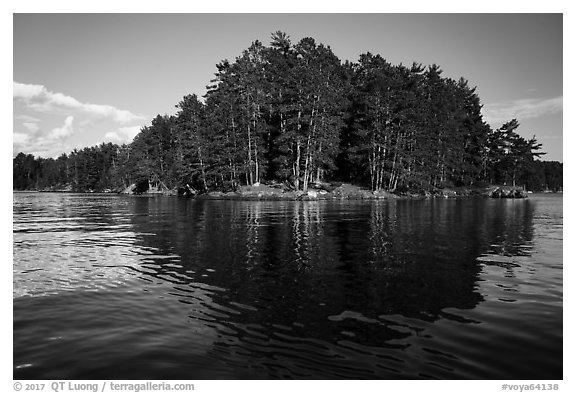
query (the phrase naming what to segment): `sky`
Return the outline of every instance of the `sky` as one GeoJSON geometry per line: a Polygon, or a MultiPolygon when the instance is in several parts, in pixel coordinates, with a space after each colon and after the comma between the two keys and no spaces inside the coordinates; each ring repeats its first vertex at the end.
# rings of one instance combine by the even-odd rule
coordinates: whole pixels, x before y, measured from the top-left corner
{"type": "Polygon", "coordinates": [[[357,61],[360,54],[368,52],[379,54],[393,64],[418,62],[425,65],[438,64],[446,77],[457,79],[464,76],[475,87],[482,103],[484,119],[495,129],[515,117],[520,123],[517,133],[526,138],[535,136],[547,153],[541,159],[563,161],[563,14],[399,14],[377,13],[297,14],[17,14],[13,18],[13,156],[22,152],[44,157],[56,157],[73,149],[105,142],[127,143],[158,114],[175,114],[177,103],[187,94],[203,95],[216,70],[215,65],[224,59],[233,60],[256,39],[269,45],[271,33],[280,30],[286,32],[294,43],[305,37],[312,37],[318,42],[329,46],[341,60],[357,61]]]}

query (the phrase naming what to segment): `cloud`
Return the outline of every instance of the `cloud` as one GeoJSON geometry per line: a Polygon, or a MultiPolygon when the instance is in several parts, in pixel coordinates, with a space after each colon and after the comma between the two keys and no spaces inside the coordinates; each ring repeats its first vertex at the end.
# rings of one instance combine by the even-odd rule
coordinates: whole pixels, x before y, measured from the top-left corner
{"type": "Polygon", "coordinates": [[[62,126],[54,128],[47,133],[42,131],[35,123],[23,123],[24,127],[33,133],[13,132],[13,152],[24,152],[43,157],[56,157],[65,152],[70,151],[70,138],[74,133],[74,116],[66,117],[62,126]],[[25,124],[31,124],[28,126],[25,124]]]}
{"type": "Polygon", "coordinates": [[[508,121],[515,118],[521,121],[525,119],[536,118],[541,116],[559,113],[563,112],[563,96],[546,99],[523,99],[499,103],[485,105],[483,109],[483,117],[486,122],[494,126],[499,126],[508,121]]]}
{"type": "Polygon", "coordinates": [[[25,84],[16,82],[13,82],[13,99],[24,104],[28,108],[41,113],[63,113],[69,115],[70,112],[82,114],[97,118],[108,119],[121,124],[126,124],[131,122],[144,120],[144,116],[131,113],[130,111],[119,109],[109,105],[103,105],[87,103],[83,103],[72,97],[61,93],[52,92],[42,85],[25,84]]]}
{"type": "Polygon", "coordinates": [[[21,121],[35,123],[40,122],[40,119],[37,118],[32,116],[21,114],[14,116],[15,121],[16,120],[20,120],[21,121]]]}
{"type": "Polygon", "coordinates": [[[122,137],[119,136],[117,132],[109,132],[104,135],[105,139],[115,141],[120,142],[122,141],[122,137]]]}
{"type": "Polygon", "coordinates": [[[21,152],[28,154],[32,154],[36,156],[48,157],[52,157],[56,155],[58,150],[62,147],[60,143],[55,144],[50,142],[44,137],[35,137],[28,134],[17,132],[13,132],[13,154],[21,152]]]}
{"type": "Polygon", "coordinates": [[[39,129],[39,127],[37,123],[35,122],[25,122],[21,124],[29,131],[33,133],[38,131],[39,129]]]}
{"type": "Polygon", "coordinates": [[[21,83],[13,82],[13,97],[16,98],[30,99],[34,97],[42,94],[46,92],[45,87],[41,85],[23,84],[21,83]]]}
{"type": "Polygon", "coordinates": [[[120,127],[117,132],[109,132],[105,134],[105,138],[111,141],[115,141],[121,143],[131,143],[134,138],[140,131],[142,127],[140,126],[134,126],[130,127],[120,127]]]}
{"type": "Polygon", "coordinates": [[[15,132],[14,134],[13,132],[13,144],[16,145],[20,145],[25,144],[30,140],[30,136],[26,134],[20,133],[15,132]]]}
{"type": "Polygon", "coordinates": [[[75,98],[60,92],[52,92],[42,85],[13,82],[14,123],[13,136],[13,146],[14,152],[23,152],[45,157],[56,157],[63,153],[67,153],[73,148],[81,148],[95,145],[105,140],[117,143],[129,143],[140,130],[142,125],[149,119],[141,115],[117,108],[113,106],[82,102],[75,98]],[[107,129],[113,132],[106,133],[107,129]]]}
{"type": "Polygon", "coordinates": [[[142,127],[140,126],[134,126],[130,127],[121,127],[119,130],[120,133],[131,141],[132,141],[137,134],[141,131],[142,127]]]}
{"type": "Polygon", "coordinates": [[[65,120],[63,127],[55,128],[48,134],[48,139],[64,139],[73,134],[74,130],[73,129],[73,125],[74,117],[72,116],[68,116],[65,120]]]}

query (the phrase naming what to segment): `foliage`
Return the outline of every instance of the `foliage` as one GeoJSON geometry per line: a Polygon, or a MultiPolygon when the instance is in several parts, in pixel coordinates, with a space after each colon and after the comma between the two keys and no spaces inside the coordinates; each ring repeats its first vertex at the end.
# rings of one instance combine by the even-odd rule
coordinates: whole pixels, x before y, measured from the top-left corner
{"type": "Polygon", "coordinates": [[[125,147],[110,143],[104,143],[98,146],[88,147],[81,150],[74,149],[70,154],[63,154],[56,159],[35,157],[29,154],[19,153],[13,160],[13,188],[17,190],[53,190],[68,189],[74,191],[98,191],[116,189],[122,185],[119,174],[119,152],[125,147]]]}
{"type": "Polygon", "coordinates": [[[519,123],[515,118],[493,131],[482,119],[480,98],[463,77],[458,80],[443,77],[439,65],[392,65],[379,55],[362,54],[357,63],[341,62],[330,48],[308,37],[293,44],[287,34],[275,31],[268,47],[256,40],[232,62],[225,60],[216,65],[216,72],[203,102],[196,95],[186,95],[176,106],[176,115],[158,115],[127,145],[103,144],[64,154],[57,159],[46,159],[20,153],[13,160],[13,189],[70,189],[80,191],[120,189],[134,183],[143,190],[152,187],[171,189],[188,185],[204,192],[211,190],[234,190],[243,185],[253,185],[266,181],[282,182],[304,192],[314,183],[337,179],[364,184],[374,190],[418,189],[423,190],[483,183],[521,184],[534,189],[562,189],[562,164],[534,161],[543,154],[535,137],[527,141],[517,133],[519,123]]]}

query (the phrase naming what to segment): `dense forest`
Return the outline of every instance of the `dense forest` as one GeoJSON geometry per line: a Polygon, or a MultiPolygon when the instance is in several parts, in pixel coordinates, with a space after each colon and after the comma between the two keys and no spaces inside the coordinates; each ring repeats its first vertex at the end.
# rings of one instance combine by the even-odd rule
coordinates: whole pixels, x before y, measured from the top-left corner
{"type": "Polygon", "coordinates": [[[157,115],[127,146],[107,143],[70,152],[57,158],[42,158],[20,153],[13,160],[13,189],[92,191],[120,190],[134,183],[141,192],[150,187],[173,189],[187,185],[203,192],[214,190],[235,191],[239,186],[276,182],[298,191],[305,191],[319,183],[330,181],[350,182],[376,190],[422,190],[502,184],[525,187],[533,191],[562,189],[562,163],[537,160],[543,153],[535,138],[527,140],[517,133],[518,121],[513,118],[494,131],[482,118],[480,99],[464,78],[457,80],[443,77],[438,65],[392,65],[379,55],[363,53],[357,62],[341,62],[329,47],[307,37],[294,44],[284,32],[275,32],[268,47],[256,41],[232,62],[225,60],[216,65],[217,71],[203,100],[192,94],[181,98],[175,115],[157,115]]]}

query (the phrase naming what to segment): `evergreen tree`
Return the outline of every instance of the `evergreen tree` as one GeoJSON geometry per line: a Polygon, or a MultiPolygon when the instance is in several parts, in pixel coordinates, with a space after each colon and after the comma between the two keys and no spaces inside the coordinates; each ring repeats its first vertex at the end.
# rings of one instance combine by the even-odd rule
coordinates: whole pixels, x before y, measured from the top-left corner
{"type": "Polygon", "coordinates": [[[175,148],[176,149],[175,158],[177,165],[175,165],[175,171],[180,184],[189,184],[199,188],[205,191],[208,189],[208,163],[211,161],[207,158],[211,156],[213,161],[217,156],[217,152],[211,151],[205,126],[205,110],[204,106],[198,99],[196,95],[187,95],[183,99],[176,107],[180,109],[176,116],[177,132],[178,139],[175,148]]]}
{"type": "Polygon", "coordinates": [[[562,164],[534,161],[542,155],[541,146],[534,138],[527,140],[515,133],[520,123],[515,119],[492,131],[482,118],[480,98],[463,77],[457,81],[443,76],[439,65],[392,65],[379,55],[363,53],[356,63],[340,61],[330,48],[307,36],[294,45],[285,32],[273,32],[268,48],[256,40],[232,62],[225,60],[216,65],[216,72],[203,103],[194,95],[186,95],[176,106],[176,115],[158,115],[127,145],[106,144],[74,150],[55,159],[38,158],[21,153],[13,158],[13,188],[18,189],[71,189],[80,191],[120,189],[136,182],[140,191],[153,188],[193,187],[204,192],[211,190],[234,190],[243,185],[254,185],[264,181],[280,181],[299,191],[307,191],[312,184],[336,178],[369,186],[374,190],[427,190],[485,182],[515,185],[524,184],[534,189],[562,189],[562,164]]]}
{"type": "Polygon", "coordinates": [[[493,183],[516,186],[516,181],[519,177],[522,171],[528,168],[534,157],[539,157],[546,153],[540,152],[541,146],[534,138],[527,140],[518,135],[515,131],[519,126],[518,122],[515,118],[510,121],[505,123],[498,129],[492,132],[488,136],[488,143],[486,155],[487,167],[490,168],[490,181],[493,183]]]}

